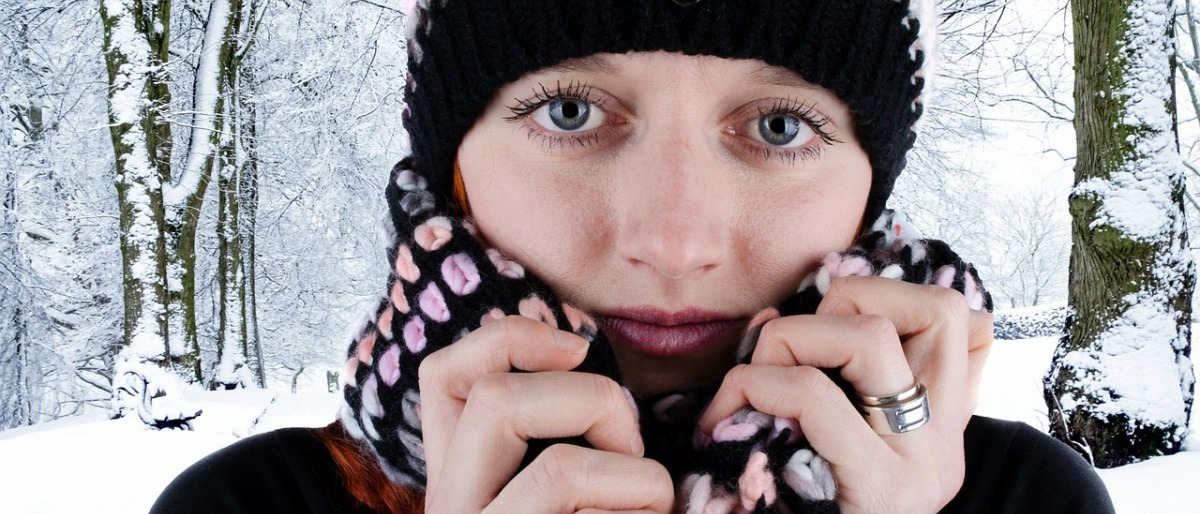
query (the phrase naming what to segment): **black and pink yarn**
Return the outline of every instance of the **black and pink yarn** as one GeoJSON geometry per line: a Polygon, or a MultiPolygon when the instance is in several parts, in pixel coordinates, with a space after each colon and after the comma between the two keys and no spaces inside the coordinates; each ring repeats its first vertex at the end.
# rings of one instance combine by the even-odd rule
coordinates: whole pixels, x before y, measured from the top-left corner
{"type": "MultiPolygon", "coordinates": [[[[574,333],[593,342],[580,371],[604,374],[621,382],[613,350],[588,314],[560,301],[553,291],[517,263],[482,243],[470,220],[455,218],[406,159],[394,168],[387,193],[394,236],[388,255],[392,266],[386,292],[348,349],[344,381],[344,404],[339,415],[347,429],[375,454],[382,469],[398,484],[423,488],[426,481],[417,372],[422,359],[492,320],[516,313],[574,333]]],[[[638,400],[648,456],[661,459],[676,476],[685,512],[772,512],[785,505],[790,512],[836,512],[837,487],[827,462],[811,450],[794,420],[779,418],[746,408],[718,425],[710,438],[695,428],[699,413],[711,398],[715,385],[709,384],[687,391],[638,400]]],[[[827,256],[819,269],[803,282],[797,294],[779,306],[755,316],[737,353],[740,361],[749,359],[760,326],[773,317],[813,312],[834,277],[854,275],[878,275],[921,284],[937,284],[963,292],[972,308],[991,310],[991,298],[981,286],[975,270],[940,241],[918,239],[887,210],[848,251],[827,256]]],[[[527,462],[548,444],[531,444],[527,462]]]]}

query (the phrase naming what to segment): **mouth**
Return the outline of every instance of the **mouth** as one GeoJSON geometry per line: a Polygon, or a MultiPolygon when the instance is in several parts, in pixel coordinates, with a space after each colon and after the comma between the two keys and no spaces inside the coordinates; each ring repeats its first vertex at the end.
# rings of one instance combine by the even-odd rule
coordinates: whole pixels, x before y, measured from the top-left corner
{"type": "Polygon", "coordinates": [[[656,357],[675,357],[693,354],[717,345],[734,337],[745,327],[746,319],[698,309],[687,309],[673,313],[651,308],[642,307],[604,312],[596,320],[612,335],[615,343],[623,345],[638,353],[656,357]]]}

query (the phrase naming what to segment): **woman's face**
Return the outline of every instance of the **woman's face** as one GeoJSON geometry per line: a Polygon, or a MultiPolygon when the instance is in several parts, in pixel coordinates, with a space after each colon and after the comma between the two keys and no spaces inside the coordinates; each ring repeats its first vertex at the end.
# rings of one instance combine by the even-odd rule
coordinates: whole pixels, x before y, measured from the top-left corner
{"type": "Polygon", "coordinates": [[[789,297],[824,254],[849,247],[858,231],[872,177],[868,158],[855,137],[850,109],[831,92],[808,83],[789,70],[751,61],[658,52],[602,55],[571,61],[526,76],[502,89],[463,140],[457,155],[472,213],[483,237],[547,282],[565,300],[595,315],[614,346],[629,387],[642,394],[652,394],[719,377],[733,364],[740,333],[752,315],[789,297]]]}

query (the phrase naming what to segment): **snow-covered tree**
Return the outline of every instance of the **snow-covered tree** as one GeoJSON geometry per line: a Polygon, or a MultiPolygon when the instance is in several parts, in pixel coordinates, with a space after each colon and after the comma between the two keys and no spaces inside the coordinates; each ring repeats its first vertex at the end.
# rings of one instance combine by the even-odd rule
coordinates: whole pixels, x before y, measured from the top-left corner
{"type": "MultiPolygon", "coordinates": [[[[169,361],[172,351],[168,346],[166,248],[164,237],[164,185],[170,181],[171,125],[163,120],[170,93],[164,65],[168,60],[170,1],[144,2],[140,0],[104,0],[98,5],[104,28],[104,49],[109,81],[109,124],[115,156],[115,180],[120,210],[120,231],[123,268],[125,317],[123,347],[117,357],[114,374],[123,375],[128,367],[144,363],[169,361]]],[[[128,406],[113,403],[115,414],[127,410],[128,406]]]]}
{"type": "Polygon", "coordinates": [[[1076,62],[1075,119],[1078,147],[1074,187],[1070,200],[1073,245],[1070,266],[1069,302],[1074,311],[1044,381],[1052,433],[1104,468],[1178,451],[1185,435],[1193,398],[1194,379],[1191,363],[1191,303],[1196,271],[1187,248],[1183,171],[1176,135],[1173,60],[1175,6],[1172,0],[1073,0],[1072,5],[1076,62]]]}

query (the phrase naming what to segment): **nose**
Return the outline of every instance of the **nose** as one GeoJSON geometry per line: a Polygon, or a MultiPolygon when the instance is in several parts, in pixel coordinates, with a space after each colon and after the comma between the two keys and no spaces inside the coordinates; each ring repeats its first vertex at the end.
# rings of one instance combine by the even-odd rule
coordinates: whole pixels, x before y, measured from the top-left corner
{"type": "Polygon", "coordinates": [[[614,197],[618,220],[617,249],[623,259],[635,267],[651,271],[664,278],[675,280],[702,275],[719,267],[727,258],[736,208],[728,184],[724,183],[729,177],[720,170],[721,157],[711,151],[702,131],[684,129],[677,123],[670,123],[650,132],[632,149],[614,197]]]}

